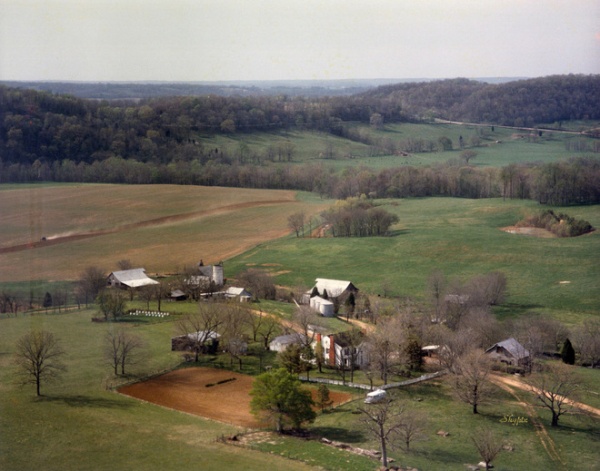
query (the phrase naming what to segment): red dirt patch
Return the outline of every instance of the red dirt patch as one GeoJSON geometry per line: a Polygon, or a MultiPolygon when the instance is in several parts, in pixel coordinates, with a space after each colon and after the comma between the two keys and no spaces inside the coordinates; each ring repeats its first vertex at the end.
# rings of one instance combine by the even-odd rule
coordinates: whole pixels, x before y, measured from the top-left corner
{"type": "MultiPolygon", "coordinates": [[[[250,411],[250,392],[254,378],[253,377],[230,371],[203,367],[177,370],[142,382],[120,388],[118,392],[132,397],[166,407],[226,423],[251,428],[258,428],[262,425],[250,411]],[[234,380],[216,384],[234,378],[234,380]],[[207,387],[208,383],[214,386],[207,387]]],[[[334,391],[330,391],[330,399],[334,401],[334,406],[352,400],[351,394],[334,391]]],[[[316,392],[313,388],[310,388],[314,398],[316,392]]]]}

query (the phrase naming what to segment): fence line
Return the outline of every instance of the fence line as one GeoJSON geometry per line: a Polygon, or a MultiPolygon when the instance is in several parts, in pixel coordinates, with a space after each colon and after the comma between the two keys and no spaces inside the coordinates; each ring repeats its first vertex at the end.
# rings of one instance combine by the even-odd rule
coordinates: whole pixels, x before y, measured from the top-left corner
{"type": "MultiPolygon", "coordinates": [[[[335,380],[323,378],[307,378],[306,376],[298,378],[302,381],[306,382],[328,384],[348,387],[365,390],[369,391],[373,389],[369,384],[345,382],[340,380],[335,380]]],[[[385,390],[409,385],[429,380],[443,375],[447,373],[447,370],[442,370],[437,372],[422,375],[419,377],[400,382],[377,386],[376,389],[383,389],[385,390]]]]}

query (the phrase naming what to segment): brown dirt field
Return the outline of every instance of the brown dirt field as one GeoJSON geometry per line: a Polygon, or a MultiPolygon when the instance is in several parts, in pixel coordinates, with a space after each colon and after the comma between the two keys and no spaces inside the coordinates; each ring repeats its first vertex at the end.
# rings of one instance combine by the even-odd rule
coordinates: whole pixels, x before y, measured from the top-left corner
{"type": "MultiPolygon", "coordinates": [[[[173,371],[146,381],[123,387],[119,389],[120,393],[165,407],[200,416],[228,424],[251,428],[258,428],[263,425],[250,413],[250,392],[254,378],[246,375],[226,370],[203,368],[190,368],[173,371]],[[237,379],[221,384],[215,383],[232,378],[237,379]],[[207,384],[215,384],[211,387],[206,387],[207,384]]],[[[353,399],[351,394],[331,391],[329,395],[335,406],[353,399]]],[[[316,393],[315,388],[309,388],[314,398],[316,393]]]]}

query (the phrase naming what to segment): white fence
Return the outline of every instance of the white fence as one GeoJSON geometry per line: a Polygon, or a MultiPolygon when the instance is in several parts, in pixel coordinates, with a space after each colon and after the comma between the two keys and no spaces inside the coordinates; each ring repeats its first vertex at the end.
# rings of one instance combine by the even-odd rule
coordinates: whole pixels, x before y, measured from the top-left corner
{"type": "Polygon", "coordinates": [[[153,317],[157,317],[162,318],[170,316],[170,313],[166,312],[156,311],[136,310],[131,312],[130,313],[131,316],[138,316],[153,317]]]}
{"type": "MultiPolygon", "coordinates": [[[[409,385],[432,379],[438,377],[447,373],[447,370],[442,370],[437,372],[423,375],[419,377],[400,382],[377,386],[377,389],[391,389],[409,385]]],[[[366,384],[346,382],[338,380],[334,380],[322,378],[312,378],[300,377],[299,379],[306,382],[319,383],[343,386],[365,390],[370,390],[374,389],[370,385],[366,384]]]]}

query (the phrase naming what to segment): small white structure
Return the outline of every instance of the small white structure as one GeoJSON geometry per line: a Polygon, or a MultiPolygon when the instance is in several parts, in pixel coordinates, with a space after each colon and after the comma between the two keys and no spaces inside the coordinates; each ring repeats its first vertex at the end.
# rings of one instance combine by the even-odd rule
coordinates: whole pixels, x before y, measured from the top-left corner
{"type": "Polygon", "coordinates": [[[325,317],[334,317],[334,303],[330,301],[319,296],[315,296],[310,299],[310,307],[318,312],[325,317]]]}
{"type": "Polygon", "coordinates": [[[138,288],[151,285],[158,285],[159,282],[148,277],[145,273],[145,268],[138,268],[136,269],[125,270],[112,272],[107,278],[107,283],[109,286],[123,288],[123,289],[130,288],[138,288]]]}
{"type": "Polygon", "coordinates": [[[367,395],[364,401],[365,404],[372,404],[380,402],[386,398],[387,397],[387,393],[386,391],[381,389],[377,389],[367,394],[367,395]]]}
{"type": "Polygon", "coordinates": [[[303,342],[305,338],[302,334],[296,333],[291,334],[279,336],[273,339],[269,344],[269,350],[271,351],[282,352],[286,350],[289,345],[295,344],[299,344],[303,342]]]}
{"type": "Polygon", "coordinates": [[[224,292],[224,296],[229,299],[238,298],[240,302],[249,302],[252,298],[252,294],[243,288],[234,287],[230,287],[224,292]]]}

